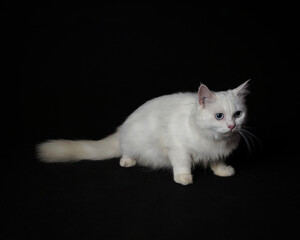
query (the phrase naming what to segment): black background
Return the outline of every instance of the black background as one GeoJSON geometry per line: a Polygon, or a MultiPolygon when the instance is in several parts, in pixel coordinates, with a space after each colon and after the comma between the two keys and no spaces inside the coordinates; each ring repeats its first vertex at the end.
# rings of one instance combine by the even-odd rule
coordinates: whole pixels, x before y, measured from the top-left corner
{"type": "Polygon", "coordinates": [[[192,4],[151,5],[135,4],[114,4],[99,8],[67,11],[38,9],[29,11],[13,10],[2,11],[3,69],[2,103],[5,123],[2,132],[8,132],[2,161],[3,165],[4,207],[10,210],[6,228],[7,239],[176,239],[190,237],[208,239],[248,239],[292,235],[296,232],[294,219],[298,214],[299,188],[297,182],[299,166],[295,149],[298,145],[297,126],[299,111],[298,88],[297,84],[299,73],[297,61],[299,54],[297,43],[298,19],[295,6],[221,6],[210,8],[192,4]],[[35,145],[48,139],[100,139],[113,132],[133,110],[151,98],[180,91],[196,91],[201,81],[216,91],[235,87],[251,78],[250,87],[251,93],[248,97],[250,130],[261,140],[261,145],[256,142],[250,154],[244,142],[228,161],[236,168],[236,175],[231,178],[220,178],[213,175],[209,169],[196,168],[194,185],[183,187],[173,182],[171,173],[167,171],[153,171],[140,167],[129,169],[120,169],[117,159],[99,162],[84,161],[72,164],[43,164],[38,162],[35,156],[35,145]]]}

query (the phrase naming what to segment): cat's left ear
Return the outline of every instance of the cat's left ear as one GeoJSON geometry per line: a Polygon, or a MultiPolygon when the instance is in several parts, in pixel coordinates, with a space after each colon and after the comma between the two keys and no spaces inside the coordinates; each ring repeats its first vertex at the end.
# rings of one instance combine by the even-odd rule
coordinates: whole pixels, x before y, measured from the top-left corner
{"type": "Polygon", "coordinates": [[[232,90],[234,94],[234,95],[243,97],[250,93],[250,91],[248,89],[249,85],[249,81],[252,79],[250,79],[248,80],[236,88],[232,90]]]}
{"type": "Polygon", "coordinates": [[[205,107],[206,103],[212,102],[214,99],[214,94],[210,91],[206,85],[202,84],[201,84],[198,90],[198,98],[199,104],[203,107],[205,107]]]}

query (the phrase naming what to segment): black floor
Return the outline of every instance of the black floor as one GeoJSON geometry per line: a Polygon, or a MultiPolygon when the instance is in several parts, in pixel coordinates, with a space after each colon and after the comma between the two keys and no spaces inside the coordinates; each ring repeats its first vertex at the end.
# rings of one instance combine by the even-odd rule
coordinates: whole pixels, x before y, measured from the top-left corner
{"type": "Polygon", "coordinates": [[[230,161],[236,169],[236,175],[228,178],[215,177],[209,169],[196,168],[194,172],[195,178],[194,184],[187,186],[181,186],[172,181],[172,174],[168,171],[154,171],[141,167],[136,167],[127,169],[119,167],[117,159],[98,162],[86,161],[70,164],[36,164],[30,167],[17,168],[7,176],[4,182],[4,188],[7,192],[7,204],[13,206],[13,214],[10,214],[7,239],[185,239],[189,238],[196,239],[271,239],[277,237],[293,238],[297,232],[297,224],[299,197],[298,170],[289,164],[285,164],[281,161],[290,161],[282,156],[275,157],[272,153],[268,158],[268,152],[242,156],[241,152],[232,157],[230,161]]]}

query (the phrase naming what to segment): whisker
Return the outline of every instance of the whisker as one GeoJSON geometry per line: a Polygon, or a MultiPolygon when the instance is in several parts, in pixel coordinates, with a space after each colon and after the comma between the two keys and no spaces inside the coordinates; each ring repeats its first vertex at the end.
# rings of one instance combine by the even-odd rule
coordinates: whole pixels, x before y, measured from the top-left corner
{"type": "Polygon", "coordinates": [[[247,138],[249,140],[250,140],[253,147],[254,148],[255,148],[255,144],[251,135],[243,129],[240,129],[244,134],[247,138]]]}
{"type": "Polygon", "coordinates": [[[255,135],[249,131],[246,130],[242,128],[240,129],[245,133],[246,133],[256,140],[259,144],[261,147],[262,145],[262,144],[259,138],[255,135]]]}
{"type": "Polygon", "coordinates": [[[242,126],[242,128],[251,129],[255,129],[255,127],[246,126],[242,126]]]}
{"type": "Polygon", "coordinates": [[[245,142],[250,153],[251,153],[251,146],[246,136],[242,131],[238,131],[239,133],[245,141],[245,142]]]}

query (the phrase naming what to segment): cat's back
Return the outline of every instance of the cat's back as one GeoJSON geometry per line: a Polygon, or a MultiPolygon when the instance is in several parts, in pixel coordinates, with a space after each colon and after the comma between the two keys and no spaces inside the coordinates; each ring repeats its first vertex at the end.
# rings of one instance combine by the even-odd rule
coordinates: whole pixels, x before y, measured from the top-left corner
{"type": "Polygon", "coordinates": [[[166,95],[155,98],[150,100],[146,102],[137,109],[129,116],[127,120],[139,118],[145,118],[149,119],[154,118],[158,119],[162,121],[166,118],[171,116],[175,114],[181,114],[188,113],[195,105],[197,101],[197,97],[195,93],[176,93],[174,94],[166,95]]]}

